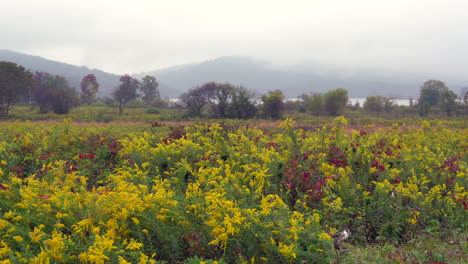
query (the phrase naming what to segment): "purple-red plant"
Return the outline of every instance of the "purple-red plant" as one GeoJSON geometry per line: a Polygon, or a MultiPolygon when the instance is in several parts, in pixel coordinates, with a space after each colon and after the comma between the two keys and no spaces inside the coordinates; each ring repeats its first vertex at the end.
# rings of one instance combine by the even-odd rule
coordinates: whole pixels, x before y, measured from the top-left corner
{"type": "Polygon", "coordinates": [[[336,167],[346,167],[348,164],[346,157],[341,148],[335,145],[334,145],[330,147],[328,154],[328,161],[336,167]]]}
{"type": "Polygon", "coordinates": [[[323,198],[323,193],[322,189],[326,184],[325,177],[320,172],[317,166],[318,160],[312,151],[309,151],[300,155],[296,155],[289,163],[289,165],[286,169],[285,174],[286,178],[283,184],[287,187],[290,195],[290,204],[293,208],[301,193],[302,194],[307,194],[308,202],[313,206],[317,206],[318,202],[323,198]]]}

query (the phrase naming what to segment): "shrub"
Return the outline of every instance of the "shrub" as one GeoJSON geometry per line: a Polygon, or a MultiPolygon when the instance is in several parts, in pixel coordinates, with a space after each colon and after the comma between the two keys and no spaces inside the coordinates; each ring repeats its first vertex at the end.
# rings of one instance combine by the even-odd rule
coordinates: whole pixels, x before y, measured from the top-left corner
{"type": "Polygon", "coordinates": [[[146,113],[151,114],[159,114],[160,112],[158,108],[150,108],[146,110],[146,113]]]}

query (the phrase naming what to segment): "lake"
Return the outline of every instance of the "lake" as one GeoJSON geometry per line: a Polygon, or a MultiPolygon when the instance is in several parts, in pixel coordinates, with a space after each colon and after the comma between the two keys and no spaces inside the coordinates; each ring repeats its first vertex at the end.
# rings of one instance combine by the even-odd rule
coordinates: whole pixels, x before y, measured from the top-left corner
{"type": "MultiPolygon", "coordinates": [[[[394,99],[395,104],[401,106],[410,106],[410,100],[408,99],[394,99]]],[[[363,106],[365,101],[366,101],[366,98],[349,98],[349,101],[353,106],[357,101],[361,107],[363,106]]],[[[176,98],[172,98],[168,100],[174,103],[176,103],[180,102],[180,99],[176,98]]],[[[284,101],[296,101],[301,99],[295,98],[288,98],[284,101]]],[[[257,103],[260,104],[261,104],[261,100],[258,100],[257,103]]],[[[414,103],[416,103],[416,100],[414,100],[414,103]]]]}
{"type": "MultiPolygon", "coordinates": [[[[395,104],[401,106],[410,106],[410,100],[408,99],[394,99],[395,104]]],[[[354,104],[358,102],[361,107],[363,106],[365,101],[366,101],[366,98],[349,98],[349,102],[354,105],[354,104]]],[[[416,100],[413,100],[413,103],[416,103],[416,100]]]]}

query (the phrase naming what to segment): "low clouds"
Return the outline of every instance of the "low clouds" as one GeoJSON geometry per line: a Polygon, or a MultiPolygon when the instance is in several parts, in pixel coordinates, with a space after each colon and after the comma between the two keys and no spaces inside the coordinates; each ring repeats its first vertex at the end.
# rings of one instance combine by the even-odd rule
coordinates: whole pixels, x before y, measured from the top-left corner
{"type": "Polygon", "coordinates": [[[204,60],[225,55],[238,55],[251,56],[278,64],[302,64],[312,62],[332,68],[363,69],[381,69],[391,71],[425,72],[445,75],[462,76],[468,65],[468,52],[465,48],[468,43],[468,19],[464,14],[468,7],[468,2],[451,0],[446,1],[416,0],[373,1],[369,0],[341,1],[207,1],[151,1],[147,0],[127,1],[82,1],[76,2],[46,0],[42,1],[12,1],[3,4],[3,13],[0,19],[2,26],[2,48],[23,52],[69,63],[88,66],[116,73],[131,73],[145,71],[178,64],[204,60]]]}

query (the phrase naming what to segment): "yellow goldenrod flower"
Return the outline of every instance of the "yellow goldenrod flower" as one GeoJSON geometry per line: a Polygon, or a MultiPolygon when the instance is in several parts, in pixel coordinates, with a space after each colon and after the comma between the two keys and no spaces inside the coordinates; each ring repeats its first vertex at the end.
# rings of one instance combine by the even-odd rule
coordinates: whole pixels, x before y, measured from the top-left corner
{"type": "Polygon", "coordinates": [[[42,239],[46,234],[40,229],[43,229],[39,226],[40,227],[35,227],[33,231],[28,233],[30,237],[32,242],[40,242],[42,239]]]}
{"type": "Polygon", "coordinates": [[[0,258],[4,258],[7,257],[11,250],[11,248],[9,247],[7,243],[2,240],[0,240],[0,258]]]}
{"type": "Polygon", "coordinates": [[[131,250],[139,250],[143,245],[143,243],[139,243],[135,240],[132,238],[130,242],[126,247],[126,249],[131,250]]]}
{"type": "Polygon", "coordinates": [[[20,236],[15,236],[11,237],[16,241],[19,242],[23,241],[23,238],[20,236]]]}
{"type": "Polygon", "coordinates": [[[295,246],[294,244],[289,245],[289,246],[281,242],[279,242],[278,249],[281,254],[287,259],[291,262],[295,259],[296,259],[295,246]]]}

